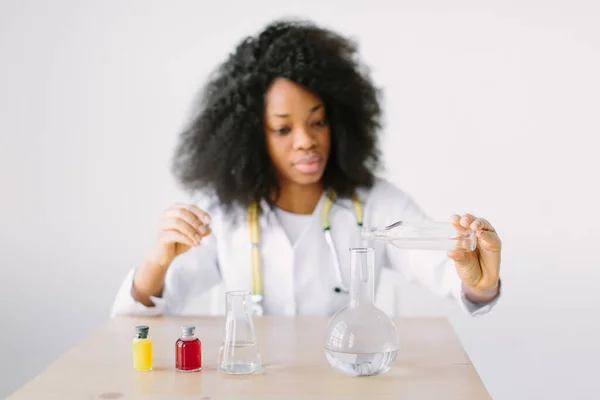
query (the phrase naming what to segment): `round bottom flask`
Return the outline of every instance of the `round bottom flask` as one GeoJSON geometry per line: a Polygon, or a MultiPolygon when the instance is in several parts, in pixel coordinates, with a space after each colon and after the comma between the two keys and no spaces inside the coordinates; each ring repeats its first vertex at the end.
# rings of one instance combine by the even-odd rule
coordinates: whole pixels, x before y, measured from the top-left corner
{"type": "Polygon", "coordinates": [[[333,369],[347,376],[371,376],[384,374],[390,369],[396,358],[399,344],[399,339],[395,324],[392,319],[375,305],[374,298],[374,250],[370,248],[355,248],[350,250],[351,254],[351,277],[350,300],[349,304],[334,315],[330,320],[326,329],[326,336],[324,349],[326,358],[333,369]]]}

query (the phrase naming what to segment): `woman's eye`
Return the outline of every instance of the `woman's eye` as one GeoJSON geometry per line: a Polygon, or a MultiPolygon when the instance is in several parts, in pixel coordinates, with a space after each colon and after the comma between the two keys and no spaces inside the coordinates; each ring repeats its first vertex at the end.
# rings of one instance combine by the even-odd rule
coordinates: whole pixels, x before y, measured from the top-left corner
{"type": "Polygon", "coordinates": [[[284,135],[290,132],[290,128],[286,127],[282,127],[284,128],[274,129],[274,132],[280,135],[284,135]]]}
{"type": "Polygon", "coordinates": [[[327,121],[325,120],[320,120],[313,122],[313,125],[316,126],[323,126],[327,125],[327,121]]]}

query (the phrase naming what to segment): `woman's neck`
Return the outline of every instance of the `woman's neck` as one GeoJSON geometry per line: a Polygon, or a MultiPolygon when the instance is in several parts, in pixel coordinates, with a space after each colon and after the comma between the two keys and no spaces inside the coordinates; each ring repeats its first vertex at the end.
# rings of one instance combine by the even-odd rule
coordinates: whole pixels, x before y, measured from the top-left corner
{"type": "Polygon", "coordinates": [[[323,191],[323,185],[320,183],[308,185],[300,185],[293,183],[286,183],[281,185],[280,197],[276,205],[283,210],[291,213],[300,214],[312,214],[322,195],[323,191]]]}

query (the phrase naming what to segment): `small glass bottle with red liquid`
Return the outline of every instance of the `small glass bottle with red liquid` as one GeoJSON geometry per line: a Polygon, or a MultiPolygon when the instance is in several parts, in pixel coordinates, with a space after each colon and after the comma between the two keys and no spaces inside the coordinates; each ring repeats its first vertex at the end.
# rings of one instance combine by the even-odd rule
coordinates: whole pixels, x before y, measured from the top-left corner
{"type": "Polygon", "coordinates": [[[191,372],[200,371],[202,368],[201,343],[199,339],[195,335],[195,326],[182,326],[182,336],[176,341],[176,371],[191,372]]]}

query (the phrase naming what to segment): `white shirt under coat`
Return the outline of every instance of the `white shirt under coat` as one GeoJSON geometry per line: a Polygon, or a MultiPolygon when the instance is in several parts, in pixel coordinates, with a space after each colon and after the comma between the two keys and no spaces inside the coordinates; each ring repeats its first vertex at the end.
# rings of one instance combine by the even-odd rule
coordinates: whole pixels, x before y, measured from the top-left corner
{"type": "MultiPolygon", "coordinates": [[[[259,217],[265,315],[313,315],[330,316],[348,303],[349,294],[333,292],[336,282],[331,253],[324,236],[321,221],[321,212],[325,197],[323,194],[312,215],[295,216],[285,212],[268,210],[259,217]]],[[[167,271],[162,297],[150,297],[155,305],[148,308],[132,298],[131,289],[135,269],[131,270],[123,281],[114,302],[111,315],[179,315],[194,297],[204,294],[218,284],[225,284],[225,290],[251,290],[251,246],[245,209],[234,222],[220,206],[213,206],[205,199],[194,203],[210,215],[212,234],[202,240],[201,244],[176,258],[167,271]]],[[[461,308],[471,315],[485,314],[492,309],[500,296],[485,304],[476,304],[465,298],[453,261],[442,251],[400,250],[387,243],[373,243],[375,251],[375,289],[377,290],[381,268],[391,268],[405,275],[439,296],[453,297],[461,308]]],[[[420,220],[428,218],[408,195],[387,181],[379,179],[372,189],[357,192],[363,207],[365,226],[384,226],[400,220],[420,220]]],[[[337,251],[345,284],[349,286],[350,247],[360,247],[360,230],[357,226],[352,200],[337,199],[332,206],[329,215],[332,237],[337,251]]]]}

